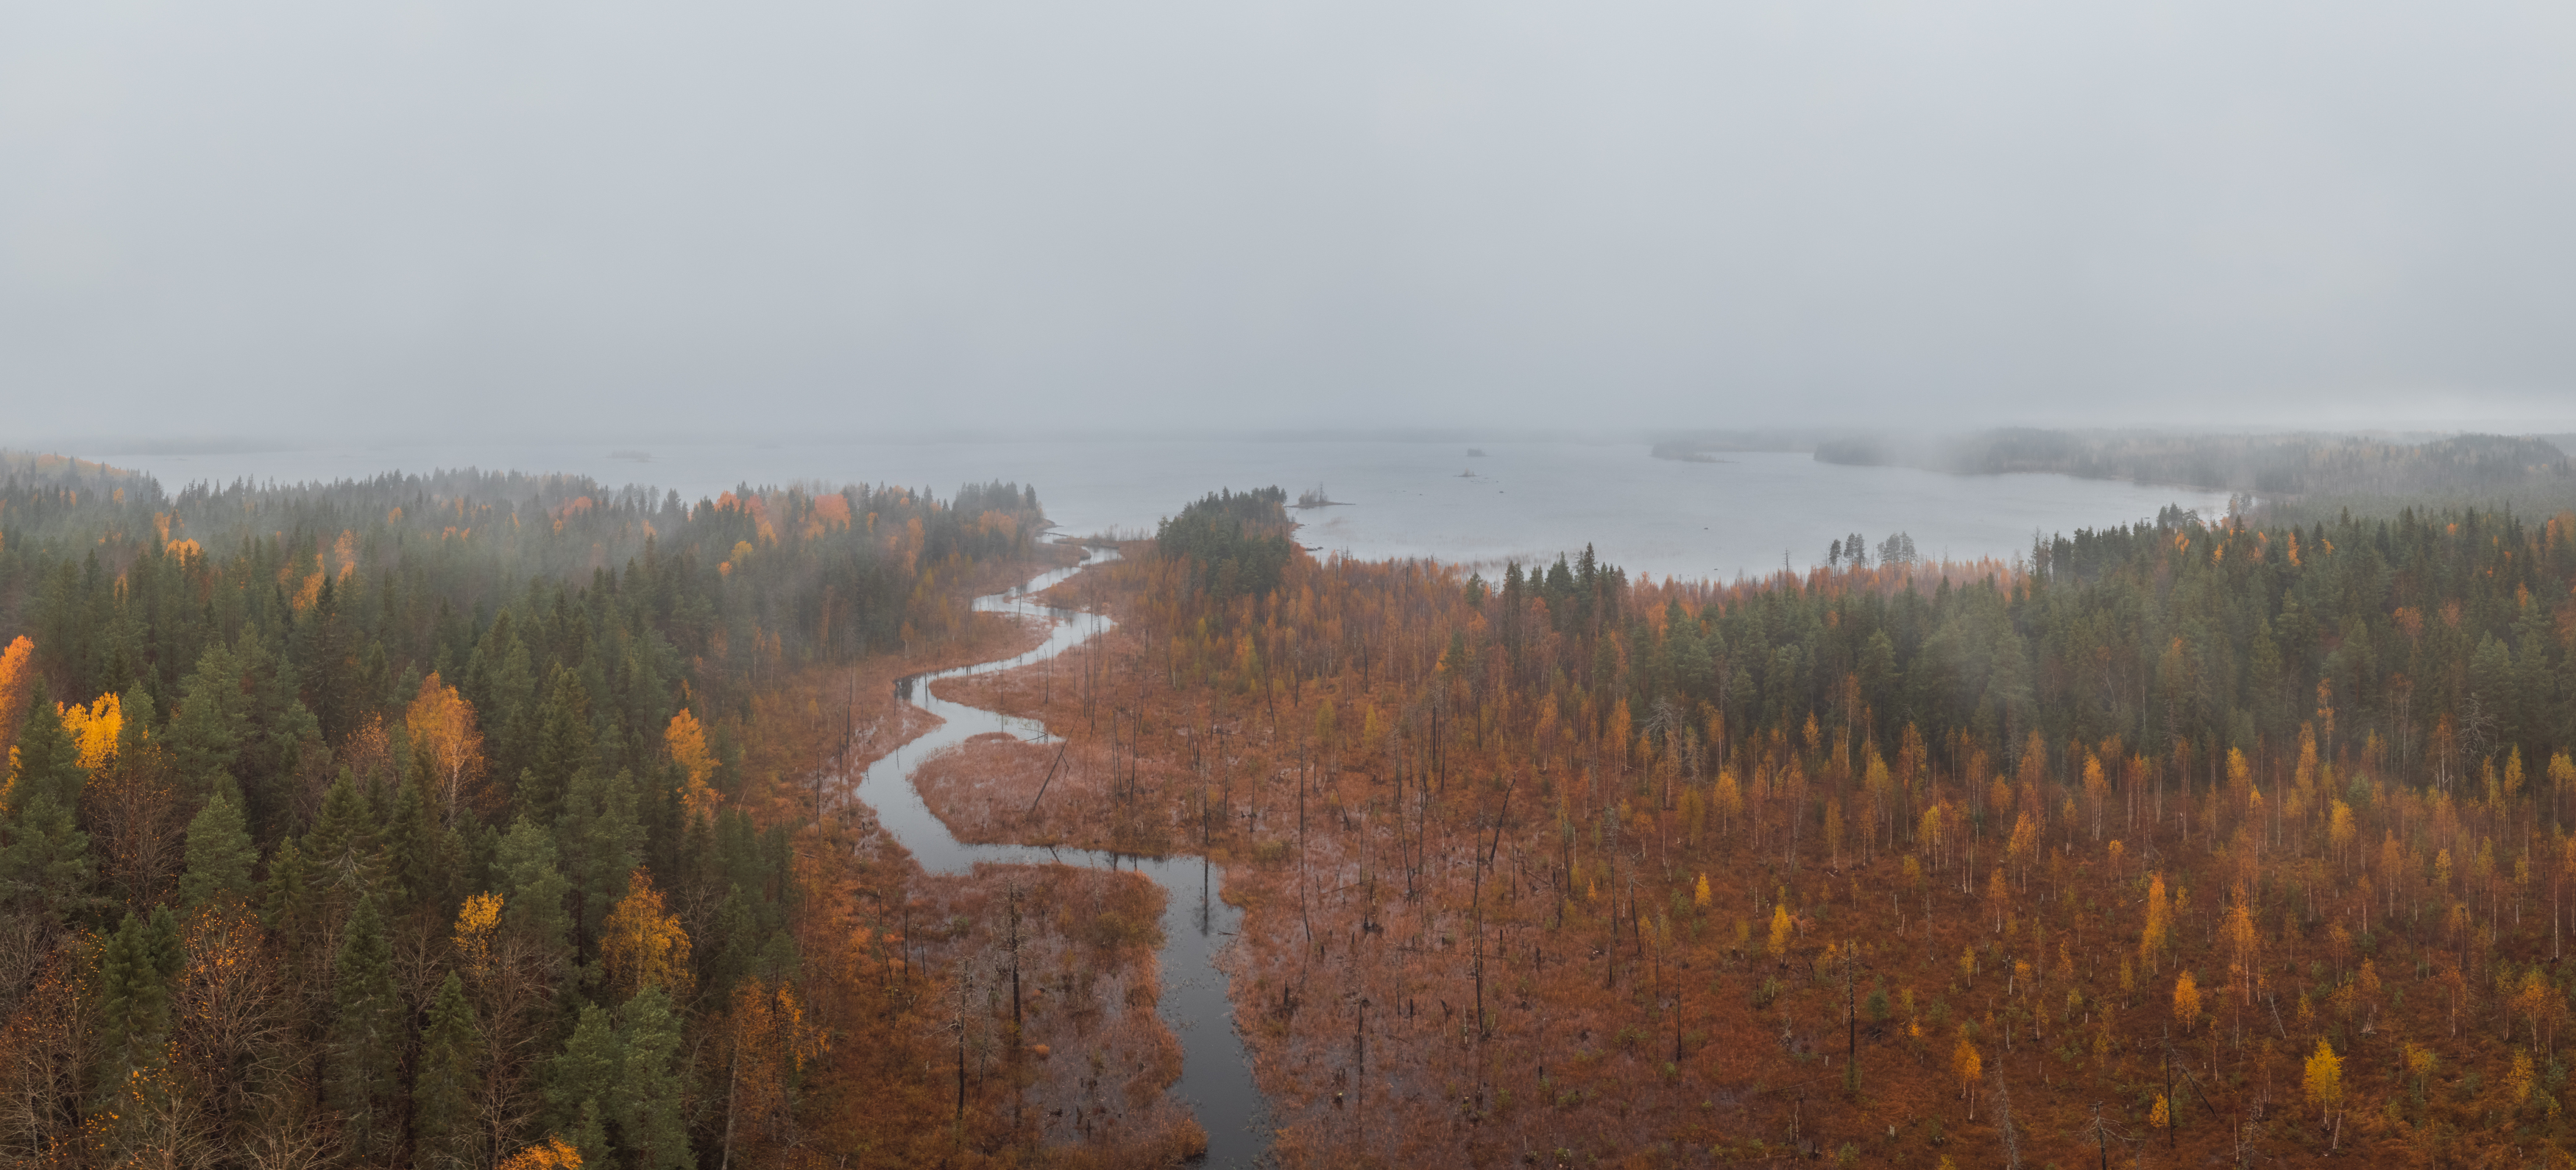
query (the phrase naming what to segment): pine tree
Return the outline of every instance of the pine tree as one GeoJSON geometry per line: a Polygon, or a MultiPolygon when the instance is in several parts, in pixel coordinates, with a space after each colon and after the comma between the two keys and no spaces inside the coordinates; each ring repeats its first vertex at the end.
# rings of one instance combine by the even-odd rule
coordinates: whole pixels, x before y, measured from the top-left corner
{"type": "Polygon", "coordinates": [[[458,974],[448,973],[432,1005],[423,1037],[413,1086],[415,1165],[426,1170],[454,1170],[474,1164],[478,1136],[473,1111],[479,1030],[458,974]]]}
{"type": "Polygon", "coordinates": [[[186,871],[181,879],[180,894],[183,905],[193,908],[220,894],[247,898],[254,889],[251,872],[258,857],[240,810],[225,792],[218,791],[191,821],[186,831],[186,871]]]}
{"type": "Polygon", "coordinates": [[[350,1144],[367,1157],[376,1157],[399,1143],[401,1136],[400,1117],[394,1106],[398,1089],[395,1074],[405,1046],[405,1009],[394,981],[390,949],[374,897],[361,898],[335,960],[333,975],[333,1011],[326,1053],[328,1098],[345,1117],[350,1144]]]}

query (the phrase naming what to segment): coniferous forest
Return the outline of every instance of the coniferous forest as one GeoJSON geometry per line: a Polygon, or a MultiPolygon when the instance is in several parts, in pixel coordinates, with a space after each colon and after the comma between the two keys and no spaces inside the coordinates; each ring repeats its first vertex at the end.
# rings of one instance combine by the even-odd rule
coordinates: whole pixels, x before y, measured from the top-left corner
{"type": "Polygon", "coordinates": [[[1033,489],[972,484],[946,500],[902,488],[749,490],[695,503],[573,479],[463,472],[300,487],[195,487],[179,493],[91,464],[16,459],[0,496],[0,732],[13,746],[0,818],[0,1155],[13,1164],[296,1167],[800,1164],[874,1150],[883,1164],[946,1119],[918,1056],[931,1026],[911,1019],[900,932],[856,929],[854,899],[902,907],[900,861],[811,816],[828,757],[847,748],[851,663],[933,659],[966,634],[970,577],[1027,558],[1042,520],[1033,489]],[[917,1116],[889,1083],[922,1091],[917,1116]]]}

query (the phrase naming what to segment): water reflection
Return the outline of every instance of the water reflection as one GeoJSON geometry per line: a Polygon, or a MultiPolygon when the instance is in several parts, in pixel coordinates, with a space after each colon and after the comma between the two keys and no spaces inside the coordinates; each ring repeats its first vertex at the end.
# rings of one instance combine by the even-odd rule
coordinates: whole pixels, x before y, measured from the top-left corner
{"type": "Polygon", "coordinates": [[[884,827],[931,873],[966,875],[978,864],[1065,864],[1140,873],[1166,893],[1159,961],[1163,992],[1157,1012],[1181,1044],[1185,1060],[1175,1094],[1191,1105],[1209,1140],[1208,1165],[1252,1166],[1267,1149],[1269,1126],[1263,1099],[1253,1080],[1248,1052],[1234,1025],[1226,979],[1214,963],[1240,927],[1241,911],[1221,900],[1221,882],[1204,856],[1141,857],[1087,849],[961,843],[929,809],[910,778],[912,764],[976,736],[1000,731],[1034,744],[1059,742],[1038,722],[939,698],[929,685],[936,680],[1009,669],[1059,656],[1115,626],[1104,616],[1037,604],[1029,597],[1115,555],[1103,552],[1074,567],[1052,571],[1008,592],[976,599],[977,611],[1019,614],[1051,620],[1050,633],[1038,647],[1012,658],[903,677],[895,683],[896,694],[944,720],[940,727],[904,745],[867,769],[857,795],[874,809],[884,827]]]}

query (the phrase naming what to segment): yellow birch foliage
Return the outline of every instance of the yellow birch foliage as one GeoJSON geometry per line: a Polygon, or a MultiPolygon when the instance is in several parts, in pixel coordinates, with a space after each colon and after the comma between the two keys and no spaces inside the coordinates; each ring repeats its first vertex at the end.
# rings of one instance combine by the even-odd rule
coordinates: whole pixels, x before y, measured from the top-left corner
{"type": "Polygon", "coordinates": [[[1969,1087],[1982,1077],[1982,1060],[1981,1055],[1962,1030],[1958,1037],[1953,1054],[1953,1070],[1961,1082],[1963,1099],[1967,1096],[1969,1087]]]}
{"type": "Polygon", "coordinates": [[[690,711],[683,709],[672,717],[665,731],[665,741],[673,759],[684,771],[685,777],[678,791],[684,810],[684,819],[693,822],[703,817],[711,822],[722,797],[707,782],[714,772],[715,761],[708,749],[702,725],[690,711]]]}
{"type": "Polygon", "coordinates": [[[1776,956],[1786,954],[1793,926],[1792,920],[1784,905],[1776,905],[1770,929],[1769,942],[1769,953],[1776,956]]]}
{"type": "Polygon", "coordinates": [[[2202,1012],[2202,998],[2192,973],[2187,970],[2178,974],[2173,995],[2174,1017],[2187,1034],[2196,1024],[2202,1012]]]}
{"type": "Polygon", "coordinates": [[[2306,1061],[2303,1082],[2308,1102],[2330,1112],[2339,1106],[2343,1098],[2342,1061],[2326,1040],[2320,1038],[2314,1052],[2306,1061]]]}
{"type": "Polygon", "coordinates": [[[426,760],[439,790],[435,794],[450,818],[483,768],[482,744],[473,707],[455,688],[444,685],[435,671],[423,679],[420,690],[406,710],[405,721],[414,750],[426,760]]]}
{"type": "Polygon", "coordinates": [[[76,746],[80,767],[95,774],[114,758],[123,720],[120,700],[114,693],[103,694],[87,707],[77,703],[56,705],[64,727],[76,746]]]}
{"type": "Polygon", "coordinates": [[[2139,951],[2141,960],[2150,960],[2168,943],[2170,931],[2170,912],[2166,887],[2162,872],[2152,874],[2145,909],[2145,920],[2139,951]]]}
{"type": "Polygon", "coordinates": [[[2040,829],[2031,814],[2024,812],[2018,817],[2009,839],[2007,849],[2008,858],[2024,865],[2029,864],[2035,857],[2040,829]]]}
{"type": "Polygon", "coordinates": [[[2260,943],[2258,931],[2252,921],[2249,908],[2246,903],[2244,891],[2240,888],[2237,899],[2224,920],[2221,935],[2231,955],[2231,973],[2244,983],[2247,1000],[2250,1004],[2251,974],[2260,943]]]}
{"type": "Polygon", "coordinates": [[[616,904],[602,926],[601,951],[613,982],[622,996],[630,996],[647,986],[660,985],[678,999],[692,987],[690,940],[675,914],[666,910],[664,895],[654,887],[648,871],[640,867],[631,874],[628,894],[616,904]]]}
{"type": "Polygon", "coordinates": [[[500,895],[486,892],[468,897],[458,916],[454,931],[454,946],[462,965],[471,976],[479,981],[489,976],[491,969],[491,942],[505,902],[500,895]]]}
{"type": "Polygon", "coordinates": [[[0,655],[0,744],[14,744],[21,721],[28,705],[34,677],[32,662],[33,643],[23,635],[15,638],[0,655]]]}
{"type": "Polygon", "coordinates": [[[558,1136],[550,1135],[544,1141],[525,1147],[498,1165],[498,1170],[578,1170],[583,1164],[578,1150],[558,1136]]]}

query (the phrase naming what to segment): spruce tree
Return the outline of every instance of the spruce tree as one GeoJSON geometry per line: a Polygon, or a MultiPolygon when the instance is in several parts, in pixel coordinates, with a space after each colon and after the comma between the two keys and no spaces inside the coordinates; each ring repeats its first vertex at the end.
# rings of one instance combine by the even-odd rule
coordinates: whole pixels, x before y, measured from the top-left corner
{"type": "Polygon", "coordinates": [[[549,1127],[579,1147],[586,1165],[608,1165],[613,1149],[602,1124],[611,1114],[622,1062],[620,1048],[608,1012],[595,1004],[585,1004],[562,1052],[549,1061],[543,1081],[549,1127]]]}
{"type": "Polygon", "coordinates": [[[535,748],[535,758],[521,780],[520,804],[550,823],[560,812],[575,775],[588,763],[594,739],[588,713],[588,695],[577,673],[566,667],[558,666],[550,683],[535,748]]]}
{"type": "Polygon", "coordinates": [[[71,810],[38,783],[36,792],[13,804],[0,833],[0,904],[18,912],[43,916],[58,925],[93,906],[90,886],[94,871],[87,834],[80,830],[71,810]]]}
{"type": "Polygon", "coordinates": [[[184,957],[176,920],[165,905],[148,917],[129,914],[100,950],[97,1040],[99,1108],[112,1111],[132,1072],[159,1065],[170,1020],[170,982],[177,974],[184,957]]]}
{"type": "Polygon", "coordinates": [[[280,936],[291,950],[309,937],[319,922],[319,907],[313,889],[313,873],[298,842],[291,838],[283,841],[271,858],[263,906],[266,925],[280,936]]]}
{"type": "Polygon", "coordinates": [[[328,1031],[326,1096],[343,1115],[352,1147],[364,1158],[376,1158],[400,1143],[402,1119],[395,1110],[398,1088],[396,1075],[406,1042],[406,1012],[395,983],[382,917],[373,897],[360,899],[335,960],[333,975],[333,1016],[328,1031]]]}
{"type": "Polygon", "coordinates": [[[621,770],[612,775],[588,770],[576,774],[556,828],[558,852],[580,908],[579,938],[592,939],[622,893],[628,877],[643,860],[644,832],[634,813],[639,798],[631,774],[621,770]]]}
{"type": "Polygon", "coordinates": [[[182,904],[192,909],[217,896],[249,897],[253,890],[251,871],[257,860],[257,851],[249,836],[242,813],[226,792],[219,790],[191,821],[186,830],[186,870],[180,882],[182,904]]]}
{"type": "Polygon", "coordinates": [[[501,841],[492,865],[494,879],[504,895],[504,927],[531,940],[549,955],[561,955],[569,946],[570,921],[565,904],[571,887],[558,868],[556,847],[550,835],[525,817],[515,820],[501,841]]]}
{"type": "Polygon", "coordinates": [[[118,735],[118,757],[123,760],[136,760],[149,750],[154,740],[153,727],[154,700],[142,681],[132,682],[119,700],[122,719],[118,735]]]}
{"type": "Polygon", "coordinates": [[[33,687],[30,707],[20,727],[13,759],[8,804],[21,807],[38,795],[48,795],[65,808],[76,808],[87,775],[79,764],[78,748],[64,726],[45,682],[40,677],[33,687]]]}
{"type": "Polygon", "coordinates": [[[457,893],[451,887],[461,859],[449,853],[449,834],[440,827],[420,786],[409,780],[400,781],[389,818],[379,870],[399,888],[407,905],[430,904],[444,912],[451,907],[457,893]]]}
{"type": "Polygon", "coordinates": [[[429,1012],[427,1028],[423,1034],[413,1090],[414,1164],[424,1170],[453,1170],[474,1165],[478,1134],[472,1113],[479,1031],[459,976],[451,971],[443,982],[429,1012]]]}
{"type": "Polygon", "coordinates": [[[219,641],[207,648],[181,686],[180,699],[164,737],[175,762],[182,791],[189,794],[207,793],[234,779],[233,769],[247,725],[247,701],[242,692],[239,664],[231,649],[219,641]]]}
{"type": "Polygon", "coordinates": [[[352,772],[344,767],[328,791],[310,832],[302,839],[307,862],[325,888],[351,895],[373,889],[377,883],[378,842],[376,828],[377,819],[366,798],[358,792],[352,772]]]}
{"type": "Polygon", "coordinates": [[[618,1044],[623,1054],[611,1112],[622,1144],[632,1154],[633,1164],[646,1170],[687,1170],[694,1165],[681,1108],[686,1086],[686,1070],[679,1054],[683,1032],[664,989],[654,984],[619,1008],[618,1044]]]}

